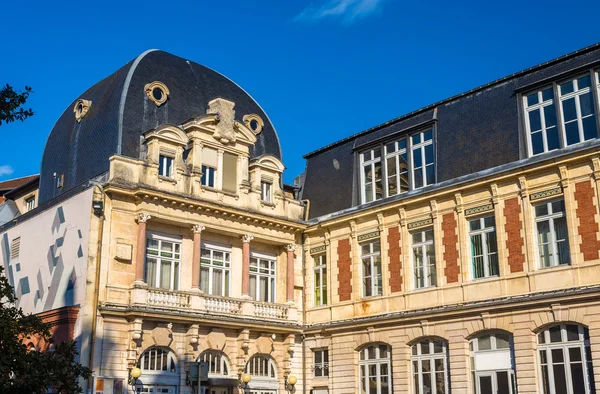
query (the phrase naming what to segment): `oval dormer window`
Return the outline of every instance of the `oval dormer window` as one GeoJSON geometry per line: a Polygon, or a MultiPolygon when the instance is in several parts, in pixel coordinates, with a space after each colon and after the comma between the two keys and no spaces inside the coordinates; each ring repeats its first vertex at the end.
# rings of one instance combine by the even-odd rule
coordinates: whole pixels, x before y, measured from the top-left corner
{"type": "Polygon", "coordinates": [[[79,99],[76,102],[73,110],[75,115],[76,121],[79,123],[87,113],[92,104],[91,100],[79,99]]]}
{"type": "Polygon", "coordinates": [[[146,95],[156,106],[160,106],[166,102],[168,98],[169,94],[169,90],[165,84],[159,81],[155,81],[145,85],[145,91],[146,95]]]}
{"type": "Polygon", "coordinates": [[[260,133],[262,130],[264,126],[264,122],[261,117],[255,114],[248,114],[243,117],[244,124],[256,135],[260,133]]]}

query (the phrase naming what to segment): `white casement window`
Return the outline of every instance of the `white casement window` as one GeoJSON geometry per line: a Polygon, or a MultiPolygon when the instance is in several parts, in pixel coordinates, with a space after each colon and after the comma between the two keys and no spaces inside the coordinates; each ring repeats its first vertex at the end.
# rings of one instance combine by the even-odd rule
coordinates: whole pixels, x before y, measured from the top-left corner
{"type": "Polygon", "coordinates": [[[538,334],[538,358],[541,394],[591,394],[595,392],[593,388],[593,376],[591,355],[588,330],[583,326],[575,324],[561,324],[550,327],[538,334]]]}
{"type": "Polygon", "coordinates": [[[272,358],[261,354],[253,355],[246,365],[245,372],[251,375],[252,379],[248,385],[250,394],[275,394],[279,393],[279,382],[277,378],[277,366],[272,358]]]}
{"type": "Polygon", "coordinates": [[[208,243],[203,243],[201,250],[201,268],[200,287],[205,294],[229,297],[230,292],[230,274],[231,252],[230,248],[208,243]]]}
{"type": "Polygon", "coordinates": [[[571,145],[598,137],[598,133],[596,120],[594,99],[592,89],[592,79],[589,73],[574,79],[564,82],[558,85],[561,109],[566,146],[571,145]]]}
{"type": "Polygon", "coordinates": [[[201,184],[204,186],[212,187],[212,188],[216,187],[215,184],[216,170],[215,168],[204,165],[202,167],[202,171],[201,184]]]}
{"type": "Polygon", "coordinates": [[[150,234],[147,239],[145,274],[146,282],[149,287],[159,288],[171,290],[179,290],[179,275],[181,256],[181,239],[173,238],[155,234],[150,234]]]}
{"type": "Polygon", "coordinates": [[[412,394],[444,394],[449,393],[447,366],[447,345],[444,341],[436,339],[425,339],[412,345],[411,354],[411,364],[413,380],[413,384],[412,394]]]}
{"type": "Polygon", "coordinates": [[[389,143],[385,145],[386,181],[386,195],[387,197],[399,194],[409,190],[409,169],[408,160],[407,141],[405,137],[399,140],[389,143]]]}
{"type": "Polygon", "coordinates": [[[365,243],[361,245],[362,274],[363,288],[363,297],[378,296],[382,294],[382,275],[381,264],[380,241],[365,243]]]}
{"type": "Polygon", "coordinates": [[[473,271],[473,277],[476,279],[500,275],[499,274],[496,233],[494,217],[492,216],[480,217],[482,218],[473,219],[469,221],[469,233],[471,245],[471,252],[473,271]]]}
{"type": "Polygon", "coordinates": [[[140,359],[140,368],[143,372],[158,373],[166,372],[169,373],[177,373],[177,361],[175,356],[172,351],[157,347],[151,347],[143,353],[140,359]]]}
{"type": "Polygon", "coordinates": [[[159,176],[169,178],[173,178],[173,168],[174,158],[172,157],[167,156],[163,155],[159,155],[159,173],[158,171],[159,176]]]}
{"type": "Polygon", "coordinates": [[[417,189],[424,186],[435,183],[435,163],[434,156],[433,133],[433,129],[413,134],[410,138],[411,144],[413,175],[413,188],[417,189]]]}
{"type": "Polygon", "coordinates": [[[316,378],[321,377],[325,377],[329,376],[329,364],[328,349],[318,349],[313,351],[313,356],[314,362],[313,366],[314,372],[314,377],[316,378]]]}
{"type": "Polygon", "coordinates": [[[528,148],[531,156],[561,148],[561,144],[557,122],[556,107],[555,109],[553,87],[549,86],[539,91],[533,92],[523,97],[525,105],[526,121],[528,136],[528,148]]]}
{"type": "Polygon", "coordinates": [[[35,200],[36,202],[35,196],[34,196],[27,198],[25,201],[25,209],[27,213],[35,208],[35,200]]]}
{"type": "Polygon", "coordinates": [[[209,377],[229,377],[230,366],[226,356],[223,352],[215,350],[206,350],[198,357],[198,361],[207,363],[208,367],[208,373],[209,377]]]}
{"type": "Polygon", "coordinates": [[[535,206],[535,217],[537,236],[537,244],[540,263],[540,267],[551,267],[570,263],[570,256],[568,240],[568,233],[565,212],[564,200],[553,200],[555,201],[545,202],[535,206]]]}
{"type": "Polygon", "coordinates": [[[361,173],[362,195],[362,199],[363,203],[366,203],[383,198],[382,172],[381,155],[381,147],[380,147],[364,152],[360,155],[361,173]]]}
{"type": "Polygon", "coordinates": [[[250,294],[251,298],[257,301],[268,302],[276,302],[276,257],[252,252],[250,262],[250,294]]]}
{"type": "Polygon", "coordinates": [[[262,181],[261,184],[261,197],[262,201],[269,203],[272,203],[272,182],[262,181]]]}
{"type": "Polygon", "coordinates": [[[315,265],[313,270],[314,272],[314,306],[318,306],[327,305],[327,270],[326,257],[325,253],[320,255],[314,256],[314,263],[315,265]]]}
{"type": "Polygon", "coordinates": [[[471,377],[475,390],[474,394],[485,394],[489,393],[498,394],[517,394],[514,369],[514,359],[509,334],[501,333],[487,333],[477,337],[470,342],[471,370],[471,377]]]}
{"type": "Polygon", "coordinates": [[[433,228],[432,228],[412,233],[412,252],[414,272],[414,289],[436,286],[436,269],[433,228]]]}
{"type": "Polygon", "coordinates": [[[388,394],[392,393],[390,364],[391,356],[391,349],[389,345],[380,344],[378,345],[370,345],[360,350],[359,357],[359,378],[360,386],[359,390],[360,394],[388,394]]]}

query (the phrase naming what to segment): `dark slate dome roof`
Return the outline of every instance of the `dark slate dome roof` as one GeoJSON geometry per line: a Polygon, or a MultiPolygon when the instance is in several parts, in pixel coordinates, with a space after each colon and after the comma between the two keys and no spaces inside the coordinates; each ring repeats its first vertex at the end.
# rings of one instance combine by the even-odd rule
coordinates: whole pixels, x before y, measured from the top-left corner
{"type": "Polygon", "coordinates": [[[165,123],[178,124],[206,113],[208,102],[218,97],[234,101],[235,119],[241,122],[244,115],[254,113],[262,117],[265,123],[256,143],[250,150],[250,160],[268,153],[281,160],[281,150],[277,134],[267,115],[253,98],[235,83],[224,76],[206,67],[162,51],[152,50],[145,52],[106,78],[91,87],[69,104],[54,126],[48,138],[42,159],[40,179],[40,204],[74,188],[109,170],[109,157],[115,154],[139,158],[141,133],[165,123]],[[144,91],[145,84],[158,80],[169,88],[169,98],[166,103],[158,107],[148,99],[144,91]],[[76,121],[73,110],[78,99],[90,100],[92,105],[80,124],[76,121]],[[57,190],[55,176],[64,175],[64,186],[57,190]]]}

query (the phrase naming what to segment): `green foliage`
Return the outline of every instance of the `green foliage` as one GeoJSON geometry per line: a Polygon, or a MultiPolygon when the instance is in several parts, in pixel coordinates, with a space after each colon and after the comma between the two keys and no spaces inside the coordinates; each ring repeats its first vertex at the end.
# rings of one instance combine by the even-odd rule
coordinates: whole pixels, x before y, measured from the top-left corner
{"type": "Polygon", "coordinates": [[[32,109],[24,109],[20,107],[25,104],[32,90],[29,86],[25,86],[25,91],[21,93],[15,91],[11,86],[8,84],[0,89],[0,124],[13,122],[17,120],[23,121],[27,118],[34,115],[32,109]]]}
{"type": "Polygon", "coordinates": [[[77,354],[75,342],[69,341],[58,344],[52,350],[40,351],[28,351],[25,342],[34,337],[38,338],[44,343],[50,343],[50,325],[42,321],[38,316],[25,314],[20,308],[16,307],[16,298],[12,287],[3,273],[3,267],[0,268],[0,393],[11,394],[44,393],[51,386],[55,392],[69,394],[82,392],[79,382],[80,378],[88,379],[91,375],[91,371],[75,361],[77,354]]]}

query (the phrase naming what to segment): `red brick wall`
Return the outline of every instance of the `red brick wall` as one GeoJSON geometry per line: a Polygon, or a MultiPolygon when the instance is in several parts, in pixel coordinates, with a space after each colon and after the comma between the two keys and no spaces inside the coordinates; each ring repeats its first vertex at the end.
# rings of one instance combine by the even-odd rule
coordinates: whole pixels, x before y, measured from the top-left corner
{"type": "Polygon", "coordinates": [[[400,240],[401,240],[399,227],[391,227],[389,229],[387,238],[389,249],[388,248],[390,281],[391,292],[400,292],[402,289],[402,272],[401,249],[400,240]]]}
{"type": "Polygon", "coordinates": [[[456,235],[457,223],[454,213],[450,213],[443,215],[442,224],[444,252],[443,256],[446,264],[445,271],[445,275],[448,283],[453,283],[458,282],[458,280],[460,269],[458,262],[458,249],[457,251],[458,236],[456,235]]]}
{"type": "Polygon", "coordinates": [[[520,205],[517,197],[505,201],[504,214],[506,221],[506,226],[505,230],[507,238],[506,243],[506,247],[508,251],[508,262],[511,272],[522,272],[525,259],[522,249],[524,241],[521,235],[522,222],[520,217],[521,211],[520,205]]]}
{"type": "MultiPolygon", "coordinates": [[[[74,339],[74,330],[79,311],[79,307],[74,306],[72,307],[64,307],[39,313],[38,315],[46,323],[50,323],[51,327],[50,331],[51,335],[50,339],[52,343],[58,344],[68,340],[74,339]]],[[[33,337],[27,340],[27,344],[32,344],[36,350],[41,351],[46,350],[50,344],[37,337],[33,337]]]]}
{"type": "Polygon", "coordinates": [[[338,294],[341,301],[348,301],[351,299],[352,289],[352,269],[351,248],[350,239],[344,239],[339,241],[338,242],[337,252],[338,254],[338,294]]]}
{"type": "Polygon", "coordinates": [[[585,261],[595,260],[599,258],[600,243],[597,239],[598,226],[595,219],[597,211],[593,201],[594,191],[590,181],[585,181],[575,184],[575,192],[574,196],[577,203],[576,215],[579,220],[578,232],[581,237],[580,249],[583,255],[585,261]]]}

